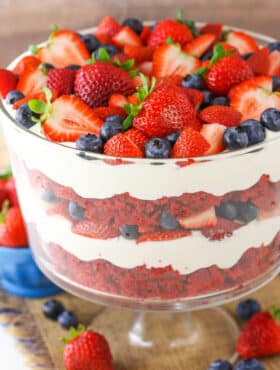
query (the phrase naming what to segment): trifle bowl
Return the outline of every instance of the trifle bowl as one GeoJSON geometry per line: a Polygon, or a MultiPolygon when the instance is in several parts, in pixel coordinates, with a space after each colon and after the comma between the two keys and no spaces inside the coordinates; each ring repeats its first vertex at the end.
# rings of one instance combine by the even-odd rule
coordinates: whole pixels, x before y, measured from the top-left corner
{"type": "MultiPolygon", "coordinates": [[[[264,142],[238,150],[188,158],[136,158],[118,157],[85,151],[67,143],[51,141],[39,133],[19,125],[14,118],[14,111],[2,102],[2,122],[8,145],[21,205],[26,222],[31,245],[36,261],[45,274],[64,289],[85,299],[107,305],[129,308],[142,312],[135,315],[127,337],[127,345],[153,349],[159,353],[159,321],[167,322],[165,343],[160,348],[166,353],[173,348],[183,348],[187,359],[202,351],[211,341],[211,327],[220,321],[224,322],[224,331],[220,336],[220,344],[215,343],[210,359],[205,357],[205,366],[209,361],[221,356],[222,349],[229,358],[233,352],[237,329],[230,317],[220,309],[208,310],[194,313],[193,326],[187,316],[188,312],[220,305],[255,290],[272,279],[279,272],[280,224],[280,170],[276,159],[279,153],[280,134],[271,131],[264,142]],[[190,352],[184,350],[187,344],[191,347],[190,352]]],[[[259,42],[264,44],[275,40],[254,34],[259,42]]],[[[15,60],[10,67],[11,70],[19,60],[15,60]]]]}

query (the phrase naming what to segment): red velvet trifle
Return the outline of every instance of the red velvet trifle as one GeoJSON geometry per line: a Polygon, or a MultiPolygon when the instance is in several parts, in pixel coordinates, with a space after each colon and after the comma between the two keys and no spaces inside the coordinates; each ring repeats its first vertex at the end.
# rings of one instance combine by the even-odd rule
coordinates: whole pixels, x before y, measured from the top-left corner
{"type": "Polygon", "coordinates": [[[4,115],[2,121],[9,148],[21,203],[35,257],[42,269],[63,286],[82,296],[103,302],[154,307],[166,306],[174,309],[178,303],[191,307],[216,300],[225,300],[257,287],[276,274],[279,264],[280,232],[280,168],[278,163],[280,130],[280,44],[268,38],[247,32],[225,29],[219,24],[209,24],[199,27],[181,17],[147,25],[133,18],[121,23],[108,16],[94,29],[81,34],[68,30],[54,30],[47,43],[31,48],[34,55],[23,54],[5,70],[0,70],[0,89],[3,100],[4,115]]]}

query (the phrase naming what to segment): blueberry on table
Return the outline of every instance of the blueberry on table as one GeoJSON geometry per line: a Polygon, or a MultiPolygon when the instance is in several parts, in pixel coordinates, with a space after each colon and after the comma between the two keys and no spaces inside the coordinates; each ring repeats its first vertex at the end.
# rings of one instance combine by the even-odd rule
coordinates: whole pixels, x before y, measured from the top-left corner
{"type": "Polygon", "coordinates": [[[240,130],[239,127],[230,127],[225,130],[223,138],[223,141],[226,148],[234,150],[248,147],[249,143],[249,140],[247,132],[240,130]]]}
{"type": "Polygon", "coordinates": [[[71,200],[69,203],[68,208],[69,213],[71,217],[75,220],[79,220],[84,219],[85,209],[79,206],[75,201],[71,200]]]}
{"type": "Polygon", "coordinates": [[[25,127],[26,128],[30,128],[35,125],[36,121],[35,123],[32,119],[33,113],[26,102],[17,109],[15,119],[17,123],[25,127]]]}
{"type": "Polygon", "coordinates": [[[176,132],[174,132],[169,134],[166,138],[169,142],[171,146],[175,146],[173,145],[175,144],[177,140],[180,135],[180,131],[176,132]]]}
{"type": "Polygon", "coordinates": [[[143,29],[143,24],[139,19],[133,18],[129,18],[125,20],[124,20],[122,24],[123,26],[127,26],[133,30],[136,33],[140,35],[142,33],[143,29]]]}
{"type": "Polygon", "coordinates": [[[9,92],[6,97],[6,103],[12,105],[18,101],[24,98],[25,96],[21,91],[15,90],[13,90],[9,92]]]}
{"type": "Polygon", "coordinates": [[[204,81],[202,77],[198,75],[193,74],[189,74],[183,79],[182,83],[182,87],[188,88],[192,88],[202,90],[204,87],[204,81]]]}
{"type": "Polygon", "coordinates": [[[233,220],[237,219],[238,215],[238,210],[236,206],[235,202],[231,201],[226,201],[228,202],[221,202],[221,204],[217,207],[216,208],[216,215],[219,217],[224,218],[229,220],[233,220]]]}
{"type": "Polygon", "coordinates": [[[97,153],[102,153],[103,151],[103,141],[99,137],[94,134],[87,134],[77,139],[76,144],[75,142],[76,149],[86,151],[97,153]]]}
{"type": "Polygon", "coordinates": [[[235,370],[265,370],[265,369],[264,365],[258,360],[256,359],[249,359],[245,360],[242,360],[236,364],[235,370]]]}
{"type": "Polygon", "coordinates": [[[239,126],[239,129],[246,132],[248,136],[249,142],[249,146],[252,145],[265,141],[266,133],[264,128],[260,122],[252,119],[249,120],[245,121],[239,126]]]}
{"type": "Polygon", "coordinates": [[[46,201],[44,202],[53,203],[58,203],[60,200],[61,199],[57,197],[51,189],[46,189],[42,192],[41,196],[42,200],[46,201]]]}
{"type": "Polygon", "coordinates": [[[216,97],[211,101],[211,105],[225,106],[229,106],[230,104],[229,99],[227,97],[221,96],[220,97],[216,97]]]}
{"type": "Polygon", "coordinates": [[[84,34],[86,35],[81,35],[81,38],[82,40],[85,44],[89,52],[91,53],[93,52],[100,47],[100,43],[98,39],[92,34],[84,34]]]}
{"type": "Polygon", "coordinates": [[[102,48],[106,50],[108,53],[110,57],[111,57],[119,53],[121,51],[113,45],[109,44],[104,44],[100,46],[100,48],[96,49],[96,51],[94,53],[96,60],[99,60],[99,49],[102,48]]]}
{"type": "Polygon", "coordinates": [[[268,129],[272,131],[280,131],[280,110],[279,110],[275,108],[269,108],[262,113],[261,118],[261,124],[268,129]]]}
{"type": "Polygon", "coordinates": [[[241,319],[245,320],[249,320],[251,318],[256,314],[261,311],[261,306],[259,302],[253,299],[248,299],[241,301],[237,306],[236,310],[237,316],[241,319]]]}
{"type": "Polygon", "coordinates": [[[180,226],[179,223],[176,218],[175,218],[168,213],[169,212],[163,211],[160,216],[159,219],[160,225],[163,229],[168,230],[174,230],[178,228],[180,226]]]}
{"type": "Polygon", "coordinates": [[[278,41],[274,42],[273,42],[269,44],[268,45],[269,51],[271,52],[276,51],[280,51],[280,42],[278,41]]]}
{"type": "Polygon", "coordinates": [[[42,311],[44,315],[48,318],[53,320],[57,320],[58,317],[65,309],[63,305],[60,301],[52,299],[45,302],[42,307],[42,311]]]}
{"type": "Polygon", "coordinates": [[[108,140],[112,137],[121,132],[122,132],[122,125],[123,121],[122,117],[121,117],[117,115],[114,115],[107,117],[100,130],[100,135],[104,142],[105,141],[106,142],[108,140]]]}
{"type": "Polygon", "coordinates": [[[77,319],[75,315],[71,312],[67,311],[62,311],[64,312],[60,313],[57,319],[59,324],[64,328],[68,330],[72,327],[75,328],[77,328],[79,324],[77,319]]]}
{"type": "Polygon", "coordinates": [[[65,69],[70,69],[71,70],[78,71],[81,67],[81,66],[76,64],[72,64],[67,66],[66,65],[65,69]]]}
{"type": "Polygon", "coordinates": [[[137,239],[139,236],[138,225],[129,225],[127,224],[120,227],[119,230],[122,236],[126,239],[130,240],[137,239]]]}
{"type": "Polygon", "coordinates": [[[171,146],[170,142],[166,139],[160,138],[153,138],[148,141],[145,145],[145,154],[146,158],[168,158],[170,155],[171,150],[171,146]]]}
{"type": "Polygon", "coordinates": [[[208,369],[209,370],[233,370],[233,367],[231,363],[225,360],[217,360],[213,362],[208,369]]]}
{"type": "Polygon", "coordinates": [[[273,88],[272,86],[273,92],[278,91],[279,88],[280,90],[280,77],[273,76],[272,78],[273,84],[273,88]]]}

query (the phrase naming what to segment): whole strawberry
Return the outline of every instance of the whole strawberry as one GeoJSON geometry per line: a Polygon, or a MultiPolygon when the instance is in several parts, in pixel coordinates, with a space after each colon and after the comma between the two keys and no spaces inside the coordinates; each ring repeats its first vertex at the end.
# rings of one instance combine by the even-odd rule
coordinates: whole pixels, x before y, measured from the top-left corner
{"type": "Polygon", "coordinates": [[[70,331],[71,338],[63,341],[67,343],[64,350],[64,363],[67,370],[113,370],[112,358],[109,346],[105,338],[101,335],[90,330],[86,330],[81,325],[78,330],[72,329],[70,331]]]}
{"type": "Polygon", "coordinates": [[[107,106],[110,96],[117,93],[127,96],[133,93],[135,89],[134,90],[133,82],[128,73],[128,72],[118,67],[112,65],[106,62],[99,61],[89,65],[82,67],[77,73],[75,81],[75,95],[82,99],[86,104],[93,108],[103,106],[107,106]]]}
{"type": "Polygon", "coordinates": [[[183,24],[177,21],[170,19],[159,22],[151,34],[148,43],[149,46],[153,47],[157,47],[165,43],[168,38],[172,38],[173,41],[182,45],[182,46],[192,40],[193,38],[191,30],[183,24]]]}
{"type": "Polygon", "coordinates": [[[265,311],[258,313],[252,317],[245,326],[243,330],[240,335],[236,345],[236,350],[241,358],[258,358],[278,354],[280,354],[280,310],[274,307],[272,307],[269,311],[265,311]]]}
{"type": "Polygon", "coordinates": [[[46,85],[49,89],[57,91],[56,92],[58,97],[59,96],[64,95],[68,95],[72,94],[74,87],[74,82],[76,73],[74,70],[62,68],[54,68],[49,71],[47,78],[46,85]]]}

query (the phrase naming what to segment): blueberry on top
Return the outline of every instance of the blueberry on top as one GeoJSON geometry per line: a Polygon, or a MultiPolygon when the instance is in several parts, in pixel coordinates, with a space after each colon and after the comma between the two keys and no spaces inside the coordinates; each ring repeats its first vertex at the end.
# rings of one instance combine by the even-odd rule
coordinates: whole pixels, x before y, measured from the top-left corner
{"type": "Polygon", "coordinates": [[[9,104],[13,105],[16,102],[24,98],[25,96],[21,91],[15,90],[13,90],[9,92],[6,97],[6,103],[9,104]]]}
{"type": "Polygon", "coordinates": [[[103,142],[99,137],[94,134],[87,134],[78,138],[75,144],[77,149],[91,152],[98,153],[102,153],[103,151],[103,142]]]}
{"type": "Polygon", "coordinates": [[[122,117],[121,117],[117,115],[114,115],[107,117],[100,130],[100,135],[104,142],[108,140],[115,135],[121,132],[122,132],[122,125],[123,121],[122,117]]]}
{"type": "Polygon", "coordinates": [[[119,230],[122,236],[126,239],[131,240],[139,238],[138,225],[131,225],[125,224],[119,228],[119,230]]]}
{"type": "Polygon", "coordinates": [[[200,90],[204,88],[204,81],[202,77],[198,75],[193,74],[189,74],[184,78],[182,82],[182,86],[186,88],[193,88],[198,89],[200,90]]]}
{"type": "Polygon", "coordinates": [[[129,18],[125,20],[124,20],[122,24],[123,26],[127,26],[133,30],[136,33],[140,35],[142,33],[143,29],[143,24],[139,19],[133,18],[129,18]]]}
{"type": "Polygon", "coordinates": [[[174,230],[180,226],[178,221],[177,220],[177,219],[170,215],[170,213],[166,211],[163,211],[160,216],[159,219],[160,225],[163,229],[168,230],[174,230]]]}
{"type": "Polygon", "coordinates": [[[268,45],[269,51],[271,52],[276,51],[280,51],[280,42],[278,41],[274,42],[273,42],[269,44],[268,45]]]}
{"type": "Polygon", "coordinates": [[[32,119],[33,113],[26,102],[17,109],[15,117],[16,122],[25,127],[26,128],[30,128],[35,125],[35,123],[32,119]]]}
{"type": "Polygon", "coordinates": [[[228,202],[221,202],[221,204],[217,207],[216,208],[216,215],[222,218],[224,218],[230,220],[234,220],[238,218],[238,210],[236,206],[235,202],[231,201],[226,201],[228,202]]]}
{"type": "Polygon", "coordinates": [[[85,44],[90,54],[100,47],[100,43],[98,39],[92,34],[84,34],[86,35],[81,35],[81,38],[85,44]]]}
{"type": "MultiPolygon", "coordinates": [[[[110,56],[111,57],[119,53],[121,51],[113,45],[108,44],[104,44],[99,47],[102,48],[106,50],[110,56]]],[[[100,48],[96,49],[94,53],[96,60],[99,60],[99,49],[100,48]]]]}
{"type": "Polygon", "coordinates": [[[253,299],[247,299],[242,301],[237,305],[236,312],[238,317],[244,320],[248,320],[254,316],[256,314],[261,311],[261,306],[259,302],[253,299]]]}
{"type": "Polygon", "coordinates": [[[239,126],[240,130],[244,131],[247,133],[249,141],[249,145],[253,145],[264,141],[266,136],[266,133],[264,128],[259,121],[258,121],[251,119],[244,122],[239,126]]]}
{"type": "Polygon", "coordinates": [[[279,88],[280,90],[280,77],[273,76],[272,78],[273,82],[273,92],[278,91],[279,88]]]}
{"type": "Polygon", "coordinates": [[[75,328],[77,328],[79,324],[77,319],[75,315],[71,312],[67,311],[62,311],[64,312],[60,313],[57,319],[60,325],[64,328],[68,330],[72,327],[75,328]]]}
{"type": "Polygon", "coordinates": [[[230,127],[225,130],[223,138],[224,144],[226,148],[234,150],[248,147],[249,143],[249,140],[247,132],[240,130],[239,127],[230,127]]]}
{"type": "Polygon", "coordinates": [[[208,369],[209,370],[233,370],[233,367],[231,363],[225,360],[217,360],[213,362],[208,369]]]}
{"type": "Polygon", "coordinates": [[[44,315],[48,318],[53,320],[57,320],[58,316],[64,311],[64,307],[62,303],[61,302],[54,299],[52,299],[45,302],[42,307],[42,311],[44,315]]]}
{"type": "Polygon", "coordinates": [[[65,69],[69,69],[72,70],[77,71],[82,67],[80,65],[72,64],[67,66],[66,65],[65,69]]]}
{"type": "Polygon", "coordinates": [[[180,131],[175,132],[171,133],[165,138],[169,141],[169,143],[172,145],[170,146],[174,146],[174,144],[175,144],[177,140],[180,135],[180,131]]]}
{"type": "Polygon", "coordinates": [[[56,196],[52,190],[51,189],[47,189],[43,191],[41,196],[42,200],[46,201],[44,202],[53,203],[58,203],[60,200],[60,198],[56,197],[56,196]]]}
{"type": "Polygon", "coordinates": [[[275,108],[269,108],[262,113],[261,118],[261,124],[268,129],[274,131],[280,131],[280,110],[279,110],[275,108]]]}
{"type": "Polygon", "coordinates": [[[171,146],[168,140],[167,139],[159,138],[153,138],[148,141],[145,145],[145,156],[148,158],[168,158],[170,155],[171,150],[171,146]]]}
{"type": "Polygon", "coordinates": [[[216,97],[211,101],[211,105],[228,106],[230,105],[229,99],[227,97],[221,96],[220,97],[216,97]]]}
{"type": "Polygon", "coordinates": [[[75,201],[71,200],[69,203],[68,208],[69,213],[71,217],[75,220],[79,220],[84,219],[85,209],[79,206],[75,201]]]}
{"type": "Polygon", "coordinates": [[[263,364],[258,360],[256,359],[249,359],[245,360],[242,360],[238,362],[235,368],[235,370],[265,370],[265,368],[263,364]]]}

